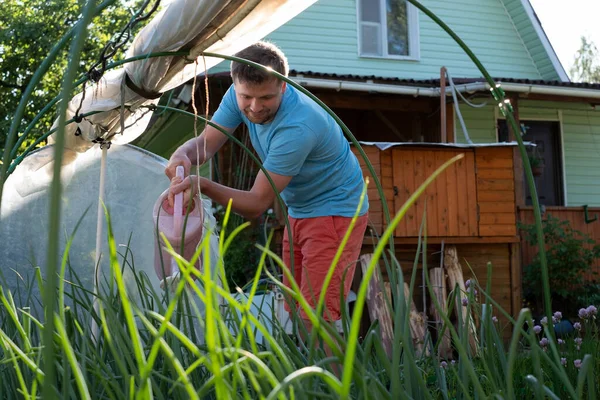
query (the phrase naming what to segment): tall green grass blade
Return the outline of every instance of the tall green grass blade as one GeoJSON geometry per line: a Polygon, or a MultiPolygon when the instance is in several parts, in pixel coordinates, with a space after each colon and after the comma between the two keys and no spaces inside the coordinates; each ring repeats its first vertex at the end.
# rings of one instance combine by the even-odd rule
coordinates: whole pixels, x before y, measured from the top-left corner
{"type": "Polygon", "coordinates": [[[342,384],[333,374],[319,367],[309,366],[300,369],[291,374],[278,384],[267,397],[266,400],[271,400],[283,396],[283,392],[292,384],[296,382],[313,376],[317,376],[324,380],[338,395],[342,395],[342,384]]]}
{"type": "Polygon", "coordinates": [[[91,206],[90,204],[84,211],[81,217],[77,221],[73,230],[67,241],[64,249],[63,254],[59,276],[59,285],[58,290],[59,302],[58,304],[60,316],[62,321],[66,320],[65,319],[64,310],[64,291],[65,277],[66,269],[69,258],[69,252],[78,229],[85,216],[89,210],[91,206]]]}
{"type": "Polygon", "coordinates": [[[36,379],[43,383],[45,376],[44,372],[38,367],[39,363],[33,360],[24,353],[21,348],[8,337],[4,331],[0,330],[0,343],[5,351],[15,355],[35,374],[36,379]]]}
{"type": "MultiPolygon", "coordinates": [[[[78,398],[87,400],[91,398],[81,367],[75,355],[74,349],[69,341],[63,322],[59,316],[55,316],[55,324],[58,335],[59,343],[60,343],[68,361],[72,372],[73,372],[76,385],[79,391],[78,398]]],[[[64,386],[68,388],[68,385],[64,386]]]]}
{"type": "Polygon", "coordinates": [[[5,363],[11,362],[13,366],[14,370],[16,374],[22,396],[26,399],[31,399],[32,397],[28,390],[21,368],[18,361],[18,357],[16,357],[14,352],[11,346],[6,344],[4,338],[0,335],[0,344],[6,353],[8,353],[8,358],[5,354],[3,358],[5,363]]]}
{"type": "MultiPolygon", "coordinates": [[[[244,363],[252,363],[263,375],[271,387],[276,387],[279,383],[278,379],[275,376],[269,369],[267,365],[257,355],[253,354],[246,350],[235,348],[230,348],[226,349],[219,349],[218,352],[222,354],[226,352],[239,355],[239,357],[234,358],[234,361],[223,366],[221,372],[223,376],[235,368],[235,366],[244,363]]],[[[198,392],[199,397],[203,397],[211,387],[216,387],[216,383],[217,377],[213,374],[203,385],[198,392]]]]}
{"type": "Polygon", "coordinates": [[[267,252],[270,257],[281,267],[292,288],[288,288],[268,271],[265,271],[274,283],[278,285],[281,289],[295,300],[306,314],[312,325],[314,326],[320,323],[325,329],[320,331],[319,333],[321,337],[330,348],[336,356],[341,357],[342,353],[336,343],[341,339],[334,328],[330,324],[326,323],[322,317],[318,316],[301,293],[300,289],[294,279],[289,268],[284,264],[282,259],[270,250],[258,245],[257,246],[261,250],[267,252]]]}
{"type": "MultiPolygon", "coordinates": [[[[53,211],[49,213],[48,244],[46,261],[47,265],[47,287],[43,294],[43,300],[45,308],[44,349],[44,368],[46,375],[43,387],[43,398],[52,398],[55,394],[55,364],[56,356],[53,344],[54,326],[54,316],[57,280],[56,272],[58,261],[59,231],[60,227],[62,182],[61,181],[61,170],[63,158],[66,112],[69,98],[73,89],[73,83],[79,64],[80,57],[87,34],[87,28],[94,15],[96,1],[88,0],[82,10],[82,16],[71,44],[69,56],[69,64],[65,72],[61,92],[62,101],[59,106],[58,115],[58,128],[55,139],[53,178],[50,191],[50,202],[49,209],[53,211]]],[[[4,174],[9,163],[5,162],[2,168],[2,181],[0,187],[0,197],[4,181],[4,174]]],[[[6,143],[5,158],[10,151],[10,143],[6,143]]]]}
{"type": "Polygon", "coordinates": [[[23,343],[25,353],[31,352],[31,343],[25,327],[21,323],[19,319],[17,314],[17,310],[11,295],[8,294],[9,298],[5,295],[4,290],[2,286],[0,286],[0,300],[18,332],[23,343]]]}
{"type": "MultiPolygon", "coordinates": [[[[459,379],[462,383],[465,376],[468,376],[470,381],[472,382],[477,396],[485,397],[485,392],[479,381],[479,377],[475,371],[474,366],[468,352],[468,350],[464,345],[461,335],[455,330],[450,321],[448,316],[444,313],[434,293],[429,280],[428,274],[424,274],[426,281],[426,285],[433,303],[444,323],[448,328],[460,358],[462,361],[459,366],[459,371],[463,368],[459,379]]],[[[459,330],[462,325],[460,315],[458,312],[458,320],[459,330]]]]}
{"type": "Polygon", "coordinates": [[[577,377],[576,391],[578,399],[583,399],[583,394],[584,384],[586,383],[588,376],[592,373],[593,367],[593,362],[594,362],[593,358],[590,354],[586,354],[583,359],[577,377]]]}
{"type": "Polygon", "coordinates": [[[172,350],[166,341],[159,332],[151,323],[149,319],[144,316],[142,312],[137,312],[138,317],[153,336],[154,341],[158,343],[164,355],[176,372],[178,376],[178,381],[182,382],[186,391],[188,398],[193,399],[199,399],[199,398],[192,384],[186,371],[174,354],[172,350]]]}
{"type": "MultiPolygon", "coordinates": [[[[523,164],[528,187],[530,191],[534,213],[534,217],[538,238],[538,248],[542,274],[541,278],[543,290],[545,313],[548,321],[552,321],[551,298],[548,269],[542,224],[539,200],[532,171],[531,166],[521,134],[514,134],[516,139],[523,164]]],[[[491,76],[480,61],[462,39],[446,24],[434,13],[424,6],[417,0],[407,0],[431,19],[447,33],[453,38],[453,39],[470,58],[480,71],[489,85],[491,93],[499,105],[500,110],[507,120],[513,132],[518,133],[522,131],[515,119],[512,106],[510,100],[506,100],[504,91],[500,86],[496,84],[491,76]]],[[[554,335],[553,331],[550,335],[554,335]]]]}
{"type": "Polygon", "coordinates": [[[560,398],[549,388],[541,383],[537,378],[532,375],[528,375],[525,379],[529,384],[535,388],[536,393],[542,393],[546,396],[553,400],[560,400],[560,398]]]}
{"type": "Polygon", "coordinates": [[[446,162],[441,166],[429,177],[425,181],[409,198],[401,208],[390,224],[386,229],[379,244],[375,249],[372,261],[363,277],[359,290],[354,310],[356,317],[353,321],[344,360],[342,380],[342,387],[341,398],[345,399],[349,398],[351,383],[351,379],[353,375],[354,359],[357,344],[360,325],[360,317],[362,314],[366,297],[367,286],[371,276],[383,251],[384,244],[391,236],[399,222],[403,217],[408,209],[426,189],[429,184],[451,164],[464,157],[464,155],[459,154],[446,162]]]}
{"type": "MultiPolygon", "coordinates": [[[[471,391],[467,383],[462,380],[456,368],[452,368],[451,370],[453,373],[455,378],[455,382],[457,383],[461,390],[457,395],[457,398],[462,399],[471,400],[473,397],[470,395],[471,391]]],[[[475,392],[475,399],[479,398],[475,392]]]]}
{"type": "MultiPolygon", "coordinates": [[[[358,216],[366,198],[367,189],[369,182],[369,178],[367,177],[364,184],[356,210],[347,230],[343,237],[341,242],[331,263],[322,285],[316,309],[316,314],[322,317],[325,306],[325,300],[326,294],[340,259],[357,222],[358,216]]],[[[314,355],[315,341],[318,336],[321,329],[320,323],[316,325],[313,325],[313,332],[310,336],[310,342],[309,347],[310,349],[309,362],[312,362],[314,355]]],[[[341,302],[341,308],[344,308],[346,302],[341,302]]]]}
{"type": "MultiPolygon", "coordinates": [[[[107,225],[108,242],[111,270],[115,279],[120,301],[121,301],[122,309],[132,344],[134,356],[139,370],[144,370],[146,363],[146,358],[143,350],[143,346],[138,328],[135,320],[133,307],[129,299],[123,278],[122,272],[117,260],[116,247],[112,229],[112,222],[108,210],[104,206],[107,225]]],[[[140,382],[140,387],[136,389],[136,398],[148,398],[152,397],[152,386],[149,377],[140,382]]]]}

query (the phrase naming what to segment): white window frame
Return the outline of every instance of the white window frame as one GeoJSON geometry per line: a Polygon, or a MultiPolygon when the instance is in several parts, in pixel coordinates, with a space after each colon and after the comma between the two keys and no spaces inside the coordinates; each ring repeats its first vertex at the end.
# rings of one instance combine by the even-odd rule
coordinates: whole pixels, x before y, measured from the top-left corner
{"type": "Polygon", "coordinates": [[[367,21],[363,22],[361,13],[360,0],[356,0],[357,20],[357,53],[360,58],[390,59],[397,60],[406,60],[417,61],[420,59],[419,32],[419,20],[418,9],[407,1],[408,44],[409,50],[409,55],[392,55],[388,54],[387,17],[387,0],[375,0],[380,2],[380,20],[384,23],[378,23],[367,21]],[[364,25],[379,27],[379,37],[382,48],[382,55],[368,54],[361,54],[361,50],[362,26],[364,25]]]}

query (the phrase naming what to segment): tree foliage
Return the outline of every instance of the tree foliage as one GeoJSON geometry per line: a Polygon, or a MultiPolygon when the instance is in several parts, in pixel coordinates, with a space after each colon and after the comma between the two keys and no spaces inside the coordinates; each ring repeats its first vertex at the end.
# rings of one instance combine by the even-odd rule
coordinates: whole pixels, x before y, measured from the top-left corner
{"type": "MultiPolygon", "coordinates": [[[[23,93],[35,72],[53,47],[77,22],[84,2],[76,0],[0,0],[0,148],[4,148],[5,141],[14,115],[23,93]]],[[[84,73],[99,56],[105,44],[129,22],[133,11],[126,8],[125,4],[135,7],[127,0],[115,0],[113,4],[104,10],[101,15],[95,18],[89,29],[89,35],[81,57],[80,72],[84,73]]],[[[66,46],[37,87],[27,106],[21,125],[20,133],[36,114],[60,92],[62,77],[68,61],[68,46],[66,46]]],[[[56,114],[50,111],[38,124],[26,144],[48,131],[56,114]]],[[[119,52],[115,58],[122,58],[124,52],[119,52]]]]}
{"type": "Polygon", "coordinates": [[[595,44],[584,36],[581,36],[581,47],[577,52],[575,58],[575,62],[571,70],[571,75],[574,80],[583,82],[596,83],[600,83],[600,54],[595,44]]]}

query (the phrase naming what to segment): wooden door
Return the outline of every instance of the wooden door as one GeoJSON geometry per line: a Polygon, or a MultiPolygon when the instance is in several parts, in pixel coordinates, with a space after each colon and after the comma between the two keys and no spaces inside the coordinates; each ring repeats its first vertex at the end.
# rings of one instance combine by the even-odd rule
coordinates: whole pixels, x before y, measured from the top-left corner
{"type": "MultiPolygon", "coordinates": [[[[525,133],[523,136],[524,141],[535,143],[536,145],[535,149],[531,148],[527,150],[539,157],[543,160],[544,167],[541,175],[534,178],[540,204],[548,206],[557,206],[564,205],[561,153],[560,135],[560,131],[558,122],[552,121],[535,121],[521,120],[521,126],[525,133]]],[[[499,141],[506,141],[508,138],[508,131],[506,121],[502,120],[498,124],[499,141]]],[[[529,188],[525,183],[526,205],[532,205],[532,200],[529,188]]]]}

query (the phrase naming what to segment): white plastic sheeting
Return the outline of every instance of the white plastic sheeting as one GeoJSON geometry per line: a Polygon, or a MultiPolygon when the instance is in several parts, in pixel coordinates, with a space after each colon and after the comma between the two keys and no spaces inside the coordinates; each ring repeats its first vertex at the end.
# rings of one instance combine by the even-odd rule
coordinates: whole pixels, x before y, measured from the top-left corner
{"type": "Polygon", "coordinates": [[[232,55],[261,39],[312,4],[317,0],[173,0],[162,5],[162,9],[136,37],[127,53],[127,57],[167,51],[191,50],[188,58],[171,56],[145,59],[126,64],[123,68],[108,71],[98,83],[86,85],[85,91],[75,96],[68,104],[67,120],[73,118],[79,108],[79,115],[95,111],[103,112],[87,117],[79,123],[68,124],[66,132],[66,148],[80,152],[84,152],[93,146],[92,140],[111,138],[112,143],[119,144],[129,143],[143,133],[149,122],[151,114],[147,108],[139,107],[158,103],[143,97],[125,85],[125,76],[129,77],[132,83],[144,93],[163,93],[188,81],[197,73],[203,73],[223,60],[216,58],[202,58],[201,53],[205,51],[228,55],[232,55]],[[122,132],[121,115],[126,129],[122,132]],[[121,111],[122,103],[127,107],[121,111]]]}
{"type": "MultiPolygon", "coordinates": [[[[161,194],[169,185],[169,180],[164,173],[167,160],[130,145],[111,147],[107,163],[105,194],[105,204],[110,214],[120,265],[125,265],[124,273],[128,291],[134,300],[138,297],[133,271],[147,275],[152,287],[160,296],[162,292],[154,268],[154,253],[155,229],[152,212],[155,203],[161,194]],[[127,257],[124,264],[123,257],[126,253],[127,257]]],[[[0,248],[1,272],[4,282],[0,282],[5,290],[10,290],[15,297],[22,297],[27,280],[32,278],[35,267],[39,266],[45,276],[48,238],[48,201],[53,169],[52,165],[53,147],[47,146],[27,156],[22,163],[6,181],[0,211],[0,248]]],[[[69,251],[69,262],[82,284],[87,290],[92,291],[94,286],[96,217],[101,150],[97,146],[85,153],[66,152],[69,159],[63,168],[61,177],[64,188],[62,196],[60,250],[64,251],[66,242],[80,219],[82,219],[69,251]]],[[[102,238],[101,272],[106,279],[110,274],[106,228],[102,238]]],[[[216,223],[212,214],[211,201],[203,201],[205,217],[205,233],[214,232],[216,223]]],[[[210,237],[212,265],[216,266],[218,255],[218,236],[210,237]]],[[[71,274],[66,276],[68,282],[76,282],[71,274]]],[[[69,283],[65,287],[66,292],[70,292],[69,283]]]]}

